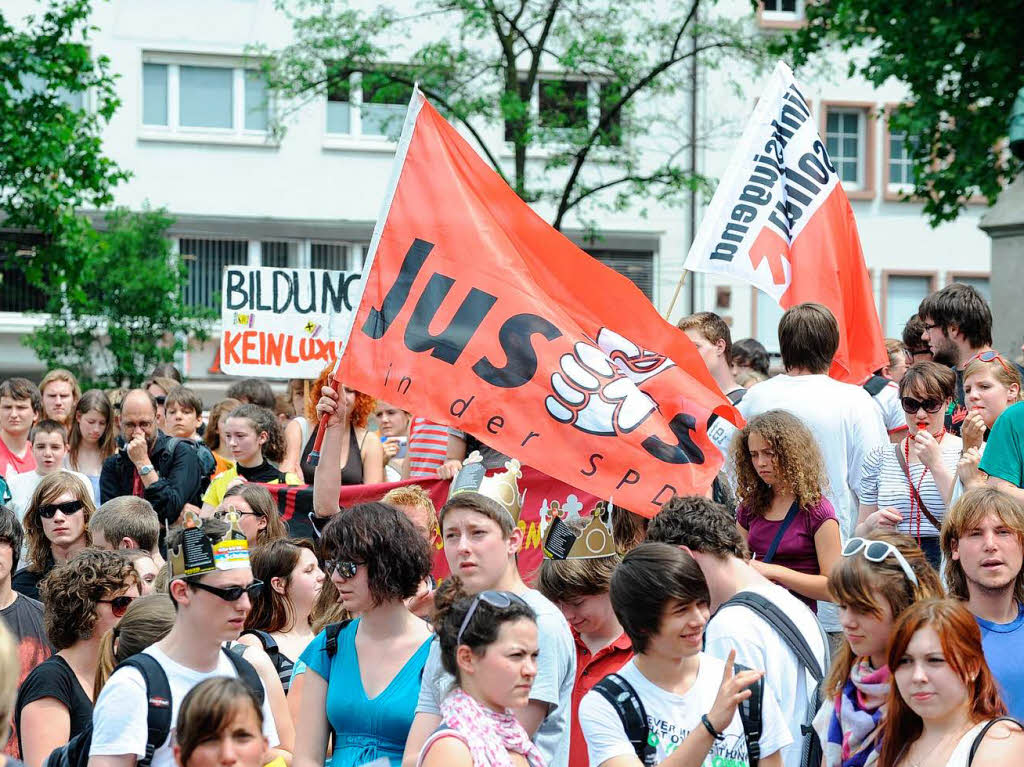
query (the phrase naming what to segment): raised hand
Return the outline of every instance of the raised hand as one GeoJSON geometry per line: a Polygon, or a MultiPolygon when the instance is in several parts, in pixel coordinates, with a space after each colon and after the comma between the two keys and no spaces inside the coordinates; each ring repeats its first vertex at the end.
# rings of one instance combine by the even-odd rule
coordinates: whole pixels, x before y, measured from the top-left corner
{"type": "Polygon", "coordinates": [[[707,714],[708,719],[714,728],[720,733],[724,731],[733,719],[740,703],[750,697],[752,693],[749,687],[765,675],[763,671],[747,670],[735,673],[734,666],[736,652],[734,648],[730,652],[726,661],[721,684],[717,695],[711,709],[707,714]]]}
{"type": "Polygon", "coordinates": [[[338,392],[326,384],[321,391],[321,396],[316,407],[316,411],[318,419],[328,415],[327,428],[346,424],[348,415],[346,400],[338,397],[338,392]]]}

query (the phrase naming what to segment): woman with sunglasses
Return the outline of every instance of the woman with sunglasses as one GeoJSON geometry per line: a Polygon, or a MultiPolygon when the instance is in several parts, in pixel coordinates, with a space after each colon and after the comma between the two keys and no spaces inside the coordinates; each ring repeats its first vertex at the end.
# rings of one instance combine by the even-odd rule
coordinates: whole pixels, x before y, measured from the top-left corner
{"type": "Polygon", "coordinates": [[[287,530],[281,518],[274,498],[266,488],[255,484],[242,483],[229,488],[224,494],[224,498],[213,515],[223,519],[232,508],[239,514],[239,528],[246,536],[250,548],[287,537],[287,530]]]}
{"type": "Polygon", "coordinates": [[[507,591],[485,591],[471,597],[464,590],[458,576],[447,578],[437,592],[435,618],[444,669],[455,677],[455,686],[441,703],[441,726],[424,742],[417,767],[497,767],[504,765],[544,766],[542,756],[512,711],[527,706],[533,680],[537,672],[538,639],[535,613],[520,596],[507,591]]]}
{"type": "Polygon", "coordinates": [[[839,607],[839,617],[845,640],[837,652],[822,687],[824,702],[813,723],[824,751],[824,767],[866,767],[876,764],[880,742],[879,736],[891,679],[890,669],[886,664],[886,651],[892,627],[901,614],[918,600],[943,596],[937,573],[928,563],[919,547],[909,537],[892,532],[875,531],[867,538],[852,538],[847,541],[839,561],[829,576],[829,587],[839,607]]]}
{"type": "Polygon", "coordinates": [[[28,767],[40,767],[53,749],[65,744],[90,724],[95,696],[94,686],[102,639],[105,633],[115,627],[139,592],[138,576],[128,560],[116,552],[88,549],[53,569],[43,581],[41,588],[44,604],[44,621],[48,639],[58,652],[31,671],[21,686],[15,710],[15,723],[23,760],[28,767]]]}
{"type": "Polygon", "coordinates": [[[1024,735],[1020,723],[1008,719],[998,686],[985,660],[978,623],[961,601],[936,599],[917,603],[903,614],[894,629],[888,652],[888,662],[895,684],[888,694],[888,708],[883,731],[878,767],[923,767],[927,765],[958,767],[1020,764],[1024,735]]]}
{"type": "Polygon", "coordinates": [[[58,471],[42,478],[33,495],[23,521],[28,552],[28,565],[12,577],[12,588],[25,596],[39,600],[39,582],[57,565],[66,562],[75,554],[89,545],[88,521],[95,508],[89,491],[82,480],[69,472],[58,471]]]}
{"type": "Polygon", "coordinates": [[[1022,379],[1018,368],[994,351],[986,351],[975,355],[968,363],[963,372],[965,399],[968,412],[961,426],[961,433],[964,449],[958,468],[959,483],[955,495],[959,496],[961,490],[986,483],[986,476],[978,470],[988,434],[995,422],[1007,408],[1022,400],[1022,379]]]}
{"type": "Polygon", "coordinates": [[[859,495],[860,509],[856,534],[863,535],[877,528],[895,529],[916,539],[931,564],[938,570],[940,563],[939,532],[947,508],[951,501],[962,444],[960,437],[946,432],[944,423],[945,413],[954,396],[956,377],[951,369],[934,362],[921,362],[910,367],[899,384],[901,402],[910,432],[900,443],[877,446],[865,458],[859,495]]]}
{"type": "Polygon", "coordinates": [[[394,767],[399,767],[416,708],[422,674],[432,637],[427,624],[409,611],[404,601],[414,595],[431,568],[431,553],[428,544],[410,520],[394,507],[381,503],[360,504],[332,517],[324,529],[321,543],[326,557],[325,569],[347,610],[358,617],[344,624],[336,636],[336,649],[331,653],[326,630],[320,633],[300,656],[307,668],[304,674],[293,767],[322,767],[331,730],[334,734],[332,767],[355,767],[383,757],[394,767]]]}

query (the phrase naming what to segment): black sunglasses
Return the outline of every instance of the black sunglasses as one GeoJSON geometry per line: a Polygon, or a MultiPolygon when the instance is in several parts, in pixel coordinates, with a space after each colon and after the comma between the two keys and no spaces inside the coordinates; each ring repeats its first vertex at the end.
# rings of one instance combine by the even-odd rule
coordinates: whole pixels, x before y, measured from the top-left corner
{"type": "Polygon", "coordinates": [[[234,586],[227,588],[220,588],[197,581],[190,581],[190,585],[196,588],[210,593],[227,602],[234,602],[241,598],[243,594],[247,594],[251,600],[257,598],[261,593],[264,586],[263,582],[259,580],[255,580],[246,586],[234,586]]]}
{"type": "Polygon", "coordinates": [[[131,596],[124,595],[109,599],[105,599],[97,600],[97,602],[110,604],[112,615],[117,618],[123,617],[135,597],[131,596]]]}
{"type": "Polygon", "coordinates": [[[353,578],[356,574],[358,566],[366,564],[352,561],[326,559],[324,562],[324,569],[325,575],[329,577],[334,570],[337,570],[340,577],[347,579],[353,578]]]}
{"type": "Polygon", "coordinates": [[[918,400],[912,397],[903,397],[900,402],[905,413],[911,414],[915,413],[922,408],[929,413],[935,413],[942,409],[945,403],[943,400],[932,399],[918,400]]]}
{"type": "Polygon", "coordinates": [[[59,510],[64,516],[70,516],[78,512],[84,508],[83,502],[79,500],[74,500],[56,504],[41,504],[38,508],[38,514],[41,518],[52,519],[59,510]]]}
{"type": "Polygon", "coordinates": [[[161,395],[159,396],[155,396],[154,399],[158,406],[164,406],[167,398],[166,395],[161,395]]]}

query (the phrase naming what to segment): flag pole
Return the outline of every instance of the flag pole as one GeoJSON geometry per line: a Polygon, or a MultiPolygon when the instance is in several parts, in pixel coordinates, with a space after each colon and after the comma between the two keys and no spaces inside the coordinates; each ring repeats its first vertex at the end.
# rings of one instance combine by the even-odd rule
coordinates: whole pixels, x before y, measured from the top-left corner
{"type": "Polygon", "coordinates": [[[664,316],[665,320],[669,320],[689,271],[685,267],[682,271],[681,275],[676,287],[670,304],[664,316]]]}

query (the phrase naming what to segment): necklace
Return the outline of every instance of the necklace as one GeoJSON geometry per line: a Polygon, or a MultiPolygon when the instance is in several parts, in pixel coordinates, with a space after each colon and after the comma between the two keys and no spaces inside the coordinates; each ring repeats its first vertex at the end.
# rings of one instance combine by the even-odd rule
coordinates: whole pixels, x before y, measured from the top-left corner
{"type": "MultiPolygon", "coordinates": [[[[916,524],[916,537],[920,546],[921,543],[921,534],[922,512],[918,500],[920,496],[920,490],[930,470],[922,461],[923,471],[915,489],[910,470],[910,444],[911,436],[909,435],[903,439],[903,449],[906,466],[906,478],[910,487],[910,502],[911,518],[910,522],[911,528],[916,524]]],[[[937,436],[937,442],[941,444],[942,439],[946,433],[944,427],[937,436]]]]}
{"type": "Polygon", "coordinates": [[[908,749],[907,754],[908,767],[925,767],[927,757],[938,756],[939,760],[936,764],[946,764],[949,754],[949,742],[952,740],[958,741],[973,725],[968,723],[967,727],[962,727],[949,733],[939,740],[937,744],[920,757],[912,759],[910,754],[921,742],[920,738],[908,749]]]}

